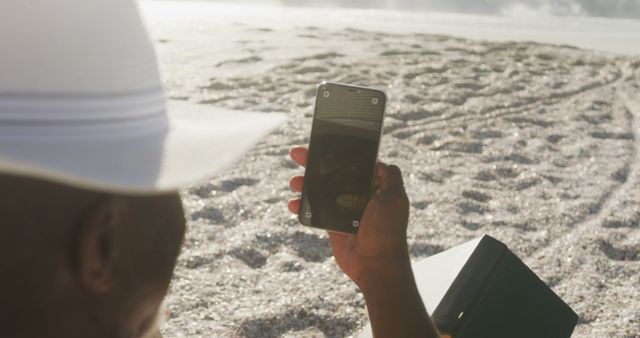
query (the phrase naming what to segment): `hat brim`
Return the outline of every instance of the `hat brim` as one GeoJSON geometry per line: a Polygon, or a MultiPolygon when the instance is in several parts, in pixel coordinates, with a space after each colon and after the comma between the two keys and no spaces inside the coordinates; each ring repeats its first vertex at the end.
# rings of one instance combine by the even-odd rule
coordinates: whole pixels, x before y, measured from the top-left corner
{"type": "Polygon", "coordinates": [[[104,135],[63,138],[9,139],[0,138],[0,172],[49,180],[93,190],[127,193],[146,194],[173,191],[202,181],[215,175],[240,158],[269,133],[283,124],[286,119],[283,114],[239,112],[179,101],[173,101],[168,103],[168,129],[131,136],[104,135]]]}

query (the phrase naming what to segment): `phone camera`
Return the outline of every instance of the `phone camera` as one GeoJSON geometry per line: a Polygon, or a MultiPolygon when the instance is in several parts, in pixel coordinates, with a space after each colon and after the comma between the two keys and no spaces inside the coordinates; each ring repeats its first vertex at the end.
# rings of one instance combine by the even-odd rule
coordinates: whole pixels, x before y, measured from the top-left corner
{"type": "Polygon", "coordinates": [[[328,91],[324,91],[323,94],[324,97],[327,98],[330,96],[330,92],[328,91]]]}
{"type": "Polygon", "coordinates": [[[379,101],[378,98],[372,98],[371,102],[372,102],[373,105],[377,105],[379,101]]]}

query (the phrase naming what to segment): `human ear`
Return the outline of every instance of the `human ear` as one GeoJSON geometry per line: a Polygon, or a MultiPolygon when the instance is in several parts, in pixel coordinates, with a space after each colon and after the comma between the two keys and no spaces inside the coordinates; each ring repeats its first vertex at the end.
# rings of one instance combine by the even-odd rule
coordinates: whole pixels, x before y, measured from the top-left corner
{"type": "Polygon", "coordinates": [[[105,292],[110,290],[116,282],[115,265],[118,252],[118,245],[116,233],[121,220],[121,203],[114,197],[105,197],[98,200],[80,217],[75,245],[76,269],[76,276],[81,285],[88,289],[98,292],[105,292]]]}

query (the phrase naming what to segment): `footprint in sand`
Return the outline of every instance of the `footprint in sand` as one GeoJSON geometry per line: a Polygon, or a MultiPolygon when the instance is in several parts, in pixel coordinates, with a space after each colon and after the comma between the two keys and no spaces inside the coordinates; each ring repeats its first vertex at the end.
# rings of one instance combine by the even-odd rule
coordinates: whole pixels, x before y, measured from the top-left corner
{"type": "Polygon", "coordinates": [[[442,151],[442,150],[456,152],[472,154],[482,154],[484,147],[483,143],[479,142],[449,142],[451,143],[446,143],[440,146],[435,148],[435,150],[442,151]]]}
{"type": "Polygon", "coordinates": [[[516,182],[515,189],[518,191],[524,190],[532,187],[538,185],[542,181],[540,177],[536,176],[532,177],[519,178],[516,182]]]}
{"type": "Polygon", "coordinates": [[[401,56],[414,54],[417,52],[410,50],[388,50],[378,54],[381,56],[401,56]]]}
{"type": "Polygon", "coordinates": [[[204,89],[219,91],[226,91],[233,90],[236,88],[233,84],[229,83],[215,81],[210,83],[208,86],[202,87],[204,89]]]}
{"type": "Polygon", "coordinates": [[[591,133],[592,138],[600,139],[604,139],[623,140],[634,140],[634,134],[630,132],[628,133],[606,132],[595,132],[591,133]]]}
{"type": "Polygon", "coordinates": [[[244,58],[227,60],[220,62],[216,65],[216,67],[220,67],[228,65],[235,65],[240,64],[255,63],[263,61],[262,57],[254,56],[244,58]]]}
{"type": "Polygon", "coordinates": [[[601,226],[605,228],[640,228],[640,211],[636,211],[634,212],[630,212],[625,215],[624,213],[610,215],[602,222],[601,226]]]}
{"type": "Polygon", "coordinates": [[[471,133],[471,137],[475,139],[481,139],[479,140],[490,139],[503,138],[504,136],[503,132],[496,130],[483,130],[479,131],[475,131],[471,133]]]}
{"type": "Polygon", "coordinates": [[[481,181],[492,181],[496,180],[500,178],[515,178],[519,176],[521,172],[517,169],[512,167],[499,167],[491,169],[486,169],[482,170],[476,174],[475,179],[481,181]]]}
{"type": "Polygon", "coordinates": [[[344,57],[344,54],[336,53],[320,53],[322,54],[317,54],[304,58],[304,60],[323,60],[339,58],[344,57]]]}
{"type": "Polygon", "coordinates": [[[262,268],[267,262],[267,256],[259,251],[255,249],[251,248],[237,248],[230,251],[229,252],[230,255],[244,262],[248,266],[254,269],[262,268]]]}
{"type": "Polygon", "coordinates": [[[457,204],[457,211],[459,214],[466,215],[474,213],[477,214],[485,214],[488,210],[486,207],[478,203],[469,201],[462,201],[457,204]]]}
{"type": "Polygon", "coordinates": [[[466,220],[461,223],[462,227],[466,228],[466,229],[474,231],[479,229],[483,227],[483,226],[480,222],[466,221],[466,220]]]}
{"type": "Polygon", "coordinates": [[[512,122],[519,126],[525,127],[529,125],[534,125],[539,126],[544,128],[548,128],[553,127],[555,123],[553,122],[540,119],[537,119],[525,117],[515,117],[511,118],[508,118],[504,120],[511,122],[512,122]]]}
{"type": "Polygon", "coordinates": [[[312,73],[323,73],[328,72],[328,69],[327,69],[323,67],[315,66],[312,66],[308,67],[303,67],[292,72],[295,74],[302,75],[312,73]]]}
{"type": "Polygon", "coordinates": [[[422,241],[418,241],[413,243],[410,243],[409,248],[409,252],[411,256],[416,258],[432,256],[433,255],[444,251],[444,247],[440,245],[436,245],[426,242],[422,241]]]}
{"type": "Polygon", "coordinates": [[[304,266],[298,262],[294,261],[288,261],[281,263],[279,267],[279,271],[284,272],[298,272],[303,270],[304,266]]]}
{"type": "Polygon", "coordinates": [[[261,28],[263,27],[260,28],[250,29],[250,31],[265,32],[269,33],[270,32],[274,32],[274,29],[268,28],[261,28]]]}
{"type": "Polygon", "coordinates": [[[310,34],[298,34],[297,37],[301,38],[316,39],[320,39],[320,37],[316,35],[310,34]]]}
{"type": "Polygon", "coordinates": [[[536,229],[527,223],[518,223],[502,221],[496,221],[491,223],[492,226],[498,228],[503,227],[507,227],[516,229],[524,231],[535,231],[536,229]]]}
{"type": "Polygon", "coordinates": [[[418,133],[418,131],[408,130],[399,130],[397,131],[392,133],[392,136],[395,138],[403,140],[409,138],[417,133],[418,133]]]}
{"type": "Polygon", "coordinates": [[[211,265],[216,259],[217,258],[212,255],[202,255],[198,254],[187,258],[186,261],[185,266],[189,269],[197,269],[202,266],[204,266],[211,265]]]}
{"type": "Polygon", "coordinates": [[[420,95],[410,94],[408,94],[404,96],[403,100],[412,104],[421,103],[419,102],[424,102],[425,100],[424,96],[420,95]]]}
{"type": "Polygon", "coordinates": [[[210,222],[214,224],[224,224],[228,221],[225,216],[221,210],[215,207],[211,206],[207,206],[192,213],[191,218],[192,221],[196,221],[201,219],[205,219],[210,222]]]}
{"type": "Polygon", "coordinates": [[[546,138],[548,142],[555,144],[557,143],[566,137],[565,135],[557,134],[552,134],[548,136],[546,138]]]}
{"type": "Polygon", "coordinates": [[[417,144],[422,145],[430,145],[432,144],[439,139],[439,137],[434,135],[426,135],[419,137],[416,141],[417,144]]]}
{"type": "Polygon", "coordinates": [[[487,87],[488,84],[486,84],[478,82],[458,82],[453,84],[456,88],[463,89],[468,89],[474,91],[478,91],[487,87]]]}
{"type": "Polygon", "coordinates": [[[415,201],[417,202],[412,202],[411,205],[413,207],[420,210],[426,209],[430,204],[430,202],[426,201],[415,201]]]}
{"type": "Polygon", "coordinates": [[[462,192],[462,196],[466,198],[474,200],[478,202],[482,202],[482,203],[490,201],[492,199],[491,196],[482,192],[473,190],[466,190],[462,192]]]}
{"type": "Polygon", "coordinates": [[[233,336],[248,337],[335,337],[345,335],[341,328],[348,327],[354,327],[358,320],[351,314],[345,314],[339,315],[334,313],[322,314],[323,315],[316,314],[317,310],[317,304],[305,304],[311,307],[310,311],[300,306],[294,310],[275,312],[270,311],[266,314],[257,314],[258,318],[253,318],[242,321],[237,332],[233,336]]]}
{"type": "Polygon", "coordinates": [[[529,165],[538,163],[538,161],[532,159],[524,155],[519,154],[515,153],[516,154],[511,154],[504,157],[503,160],[525,165],[529,165]]]}
{"type": "Polygon", "coordinates": [[[615,247],[610,241],[602,240],[599,244],[599,249],[609,258],[616,261],[640,261],[640,248],[637,246],[621,246],[615,247]]]}
{"type": "Polygon", "coordinates": [[[616,181],[621,183],[625,183],[627,180],[630,173],[630,169],[628,164],[615,171],[611,176],[612,179],[616,181]]]}
{"type": "Polygon", "coordinates": [[[254,178],[244,177],[239,177],[220,182],[220,183],[212,188],[215,190],[226,192],[232,192],[237,189],[243,186],[249,187],[254,185],[260,181],[254,178]]]}
{"type": "Polygon", "coordinates": [[[594,125],[599,125],[605,123],[609,123],[613,120],[613,116],[611,114],[607,113],[594,114],[592,113],[588,114],[587,113],[580,115],[580,119],[587,122],[588,123],[594,125]]]}
{"type": "Polygon", "coordinates": [[[297,255],[306,261],[313,262],[321,262],[332,256],[330,245],[325,238],[318,235],[301,232],[297,232],[289,236],[289,245],[295,250],[297,255]]]}
{"type": "Polygon", "coordinates": [[[521,172],[519,169],[510,166],[508,167],[499,167],[495,169],[495,172],[497,176],[505,178],[515,178],[519,176],[521,172]]]}
{"type": "Polygon", "coordinates": [[[424,180],[429,182],[438,183],[443,183],[454,175],[453,171],[448,170],[444,169],[439,169],[441,170],[436,170],[425,173],[421,173],[419,177],[424,180]]]}

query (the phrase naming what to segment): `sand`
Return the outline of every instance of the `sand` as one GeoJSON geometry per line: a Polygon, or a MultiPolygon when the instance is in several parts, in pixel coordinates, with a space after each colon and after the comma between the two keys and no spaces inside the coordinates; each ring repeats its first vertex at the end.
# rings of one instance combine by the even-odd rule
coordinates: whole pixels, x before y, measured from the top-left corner
{"type": "Polygon", "coordinates": [[[287,158],[288,147],[308,142],[316,83],[329,80],[383,88],[390,96],[380,158],[402,167],[412,208],[409,232],[410,253],[415,261],[487,233],[503,241],[581,316],[573,337],[640,337],[640,152],[640,94],[640,57],[621,56],[568,46],[529,42],[479,41],[437,34],[375,32],[362,29],[305,24],[299,19],[287,19],[285,9],[280,16],[256,23],[249,15],[178,13],[148,19],[170,98],[244,110],[287,113],[290,121],[256,147],[233,168],[209,182],[182,192],[190,226],[167,303],[172,313],[163,331],[167,337],[340,337],[354,335],[368,322],[363,299],[356,287],[335,267],[325,233],[301,226],[286,210],[286,201],[295,195],[288,190],[288,177],[303,172],[287,158]]]}

